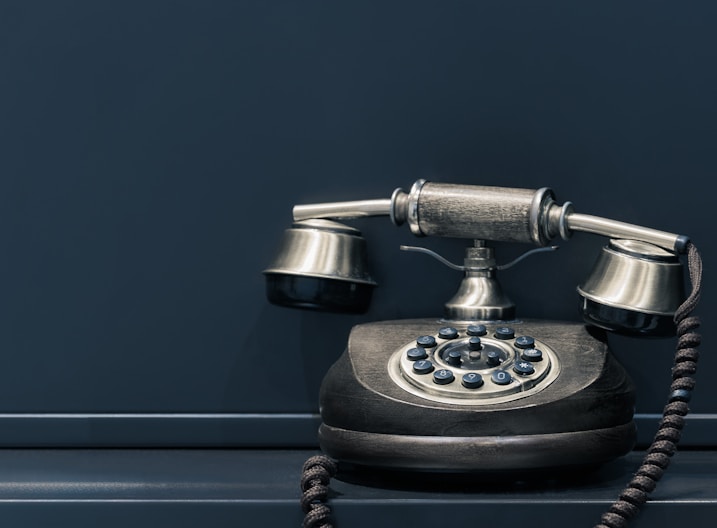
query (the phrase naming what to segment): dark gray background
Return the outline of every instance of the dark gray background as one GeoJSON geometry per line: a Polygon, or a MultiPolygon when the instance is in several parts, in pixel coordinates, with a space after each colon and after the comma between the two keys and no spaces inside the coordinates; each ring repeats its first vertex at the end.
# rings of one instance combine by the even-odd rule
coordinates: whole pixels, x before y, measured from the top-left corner
{"type": "MultiPolygon", "coordinates": [[[[700,312],[706,322],[702,374],[692,410],[701,414],[716,413],[717,389],[707,380],[716,367],[710,323],[716,319],[713,177],[717,171],[717,8],[713,2],[414,2],[44,1],[0,2],[0,410],[6,420],[16,413],[314,413],[322,374],[341,352],[350,326],[360,321],[439,315],[461,277],[426,257],[399,252],[398,244],[419,242],[457,261],[462,257],[463,241],[415,238],[381,218],[357,222],[370,244],[372,272],[379,283],[371,310],[364,316],[325,315],[282,309],[266,304],[262,275],[295,203],[388,197],[396,186],[408,188],[416,178],[450,182],[554,189],[560,201],[573,200],[577,210],[691,235],[705,259],[705,290],[700,312]]],[[[555,254],[535,257],[501,276],[505,288],[517,304],[519,316],[577,320],[575,287],[584,277],[604,240],[579,234],[555,254]]],[[[640,413],[658,412],[667,389],[673,341],[616,338],[613,348],[638,384],[640,413]]],[[[505,262],[529,247],[501,245],[499,259],[505,262]]]]}

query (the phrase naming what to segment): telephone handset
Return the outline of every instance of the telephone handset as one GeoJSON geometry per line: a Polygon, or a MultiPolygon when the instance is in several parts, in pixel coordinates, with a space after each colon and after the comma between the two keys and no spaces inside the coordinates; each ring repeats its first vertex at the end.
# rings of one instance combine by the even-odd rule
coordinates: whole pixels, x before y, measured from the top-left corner
{"type": "MultiPolygon", "coordinates": [[[[461,267],[424,248],[403,247],[428,254],[465,273],[456,295],[445,303],[443,317],[360,324],[352,329],[346,350],[325,376],[320,391],[320,446],[331,458],[354,465],[399,470],[522,474],[595,465],[623,455],[633,447],[635,439],[633,412],[635,393],[630,378],[609,352],[604,330],[633,335],[656,336],[682,335],[677,346],[687,351],[680,360],[683,375],[675,376],[663,430],[679,428],[674,417],[686,415],[699,337],[694,331],[699,321],[688,316],[698,299],[701,267],[698,253],[687,237],[576,212],[570,202],[558,206],[552,191],[435,183],[418,180],[407,193],[399,188],[387,199],[294,206],[294,225],[285,232],[280,251],[265,272],[268,299],[277,305],[357,314],[367,309],[375,283],[367,270],[366,243],[357,229],[336,221],[366,216],[388,216],[395,225],[407,224],[414,235],[472,239],[461,267]],[[589,276],[578,288],[584,324],[516,318],[515,306],[500,288],[494,252],[485,241],[532,243],[544,249],[556,236],[567,240],[576,230],[610,237],[589,276]],[[688,253],[693,291],[685,304],[680,254],[688,253]]],[[[664,467],[664,433],[658,444],[657,466],[664,467]]],[[[638,499],[629,499],[627,517],[638,499]]]]}

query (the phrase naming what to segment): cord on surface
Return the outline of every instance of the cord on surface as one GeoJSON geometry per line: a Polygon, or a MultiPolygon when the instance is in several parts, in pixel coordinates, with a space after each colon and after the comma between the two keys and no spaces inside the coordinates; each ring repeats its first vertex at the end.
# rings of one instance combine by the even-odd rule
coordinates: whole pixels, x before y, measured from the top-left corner
{"type": "Polygon", "coordinates": [[[302,528],[333,528],[330,519],[331,511],[326,502],[329,490],[328,484],[337,471],[337,465],[332,459],[324,455],[317,455],[309,458],[304,464],[302,472],[301,485],[302,494],[301,501],[301,508],[305,515],[302,528]]]}

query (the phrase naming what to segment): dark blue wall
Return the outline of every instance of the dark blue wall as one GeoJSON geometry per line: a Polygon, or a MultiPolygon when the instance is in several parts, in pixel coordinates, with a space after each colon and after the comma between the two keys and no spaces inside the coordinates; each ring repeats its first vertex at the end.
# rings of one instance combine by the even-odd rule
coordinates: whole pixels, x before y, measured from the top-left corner
{"type": "MultiPolygon", "coordinates": [[[[398,244],[416,242],[406,228],[396,230],[385,220],[358,221],[370,244],[372,271],[380,283],[370,313],[359,317],[294,312],[266,304],[262,274],[295,203],[390,196],[396,186],[408,188],[415,179],[554,189],[560,201],[573,200],[577,210],[691,235],[704,254],[706,282],[701,314],[708,322],[716,319],[713,183],[717,168],[717,8],[713,2],[485,2],[39,1],[0,2],[0,413],[314,413],[320,378],[341,351],[349,326],[363,320],[438,315],[460,277],[425,257],[400,253],[398,244]]],[[[585,234],[575,238],[554,255],[536,257],[501,277],[521,316],[577,320],[574,286],[583,279],[603,240],[585,234]]],[[[672,341],[614,340],[615,350],[638,383],[640,412],[658,411],[669,381],[672,341]]],[[[717,413],[715,385],[702,382],[692,408],[701,413],[717,413]]],[[[463,246],[460,241],[424,239],[420,242],[459,261],[463,246]]],[[[527,248],[501,246],[502,261],[527,248]]],[[[704,371],[717,369],[715,355],[704,354],[704,371]]],[[[704,350],[715,341],[707,326],[704,350]]]]}

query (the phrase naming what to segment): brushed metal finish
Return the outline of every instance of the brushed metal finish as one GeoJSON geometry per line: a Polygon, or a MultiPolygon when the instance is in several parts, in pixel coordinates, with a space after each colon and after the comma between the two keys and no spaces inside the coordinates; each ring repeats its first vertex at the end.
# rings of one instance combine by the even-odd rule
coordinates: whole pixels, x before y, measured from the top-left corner
{"type": "Polygon", "coordinates": [[[648,243],[632,240],[611,240],[608,246],[603,248],[593,270],[584,283],[577,287],[581,296],[604,305],[647,313],[672,316],[685,297],[682,265],[674,254],[648,243]]]}
{"type": "Polygon", "coordinates": [[[467,185],[445,184],[425,182],[421,188],[417,200],[417,224],[422,235],[479,239],[499,241],[533,243],[541,246],[547,244],[551,237],[547,230],[546,214],[553,199],[552,191],[547,188],[536,190],[467,185]]]}
{"type": "Polygon", "coordinates": [[[444,311],[446,319],[463,321],[468,320],[509,320],[515,318],[515,305],[503,291],[493,271],[468,271],[462,281],[456,294],[446,302],[444,311]]]}
{"type": "Polygon", "coordinates": [[[568,239],[574,231],[588,232],[614,238],[632,239],[650,243],[671,251],[684,252],[689,237],[597,216],[575,213],[572,203],[568,202],[561,206],[556,203],[553,191],[546,187],[535,190],[527,189],[441,183],[432,183],[419,178],[407,194],[398,187],[389,199],[381,199],[296,205],[293,210],[294,221],[300,221],[315,218],[356,218],[370,216],[389,216],[394,225],[399,226],[407,222],[412,233],[417,236],[434,236],[528,243],[544,246],[557,236],[568,239]]]}
{"type": "Polygon", "coordinates": [[[294,221],[299,221],[311,219],[330,218],[342,218],[346,219],[370,216],[387,216],[391,215],[392,205],[392,199],[374,199],[370,200],[352,201],[297,205],[293,207],[293,217],[294,221]]]}
{"type": "Polygon", "coordinates": [[[496,265],[493,248],[481,246],[466,248],[464,263],[465,275],[455,295],[444,304],[444,315],[449,320],[463,321],[470,320],[509,320],[515,318],[515,305],[503,291],[499,281],[496,277],[496,265]]]}
{"type": "Polygon", "coordinates": [[[446,266],[455,271],[459,271],[463,272],[467,271],[465,265],[458,265],[451,262],[436,252],[427,248],[422,247],[401,245],[400,244],[399,249],[403,251],[419,253],[427,255],[433,258],[441,263],[446,266]]]}
{"type": "Polygon", "coordinates": [[[405,214],[411,231],[415,236],[425,236],[419,224],[418,210],[419,208],[419,200],[423,187],[427,182],[423,179],[418,179],[412,186],[405,202],[405,206],[406,210],[405,214]]]}
{"type": "MultiPolygon", "coordinates": [[[[457,292],[450,300],[446,302],[444,312],[446,319],[459,321],[476,320],[509,320],[515,317],[515,305],[503,291],[501,286],[495,275],[495,270],[499,268],[494,260],[494,249],[480,245],[476,247],[470,247],[465,250],[464,266],[459,266],[448,261],[438,254],[425,248],[408,246],[401,246],[402,250],[411,251],[426,254],[438,260],[452,269],[464,272],[464,277],[457,292]]],[[[476,240],[475,244],[482,244],[482,241],[476,240]]]]}
{"type": "Polygon", "coordinates": [[[537,245],[542,246],[546,245],[555,237],[556,233],[549,231],[549,212],[551,207],[555,202],[555,197],[553,192],[550,188],[544,187],[535,191],[529,212],[529,225],[531,232],[531,241],[537,245]]]}
{"type": "Polygon", "coordinates": [[[637,240],[658,246],[671,251],[678,251],[684,236],[605,218],[589,215],[569,212],[563,216],[569,231],[579,231],[597,234],[613,238],[637,240]]]}
{"type": "MultiPolygon", "coordinates": [[[[525,252],[506,264],[498,265],[494,263],[489,267],[472,268],[465,265],[458,265],[451,262],[436,252],[427,248],[422,247],[401,245],[399,249],[403,251],[421,253],[430,256],[451,269],[458,271],[474,271],[486,269],[506,270],[511,268],[531,256],[541,253],[551,252],[559,249],[559,246],[553,246],[537,248],[532,249],[525,252]]],[[[482,243],[485,241],[474,241],[478,243],[482,243]]],[[[485,246],[476,246],[480,248],[485,246]]]]}
{"type": "Polygon", "coordinates": [[[292,228],[286,230],[278,252],[268,268],[264,270],[264,274],[281,274],[348,281],[356,283],[376,285],[368,271],[366,243],[359,230],[339,223],[320,219],[314,219],[295,223],[292,228]]]}

